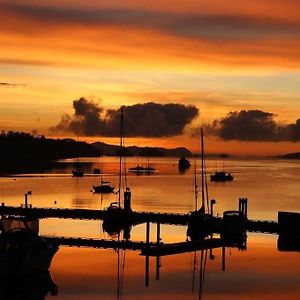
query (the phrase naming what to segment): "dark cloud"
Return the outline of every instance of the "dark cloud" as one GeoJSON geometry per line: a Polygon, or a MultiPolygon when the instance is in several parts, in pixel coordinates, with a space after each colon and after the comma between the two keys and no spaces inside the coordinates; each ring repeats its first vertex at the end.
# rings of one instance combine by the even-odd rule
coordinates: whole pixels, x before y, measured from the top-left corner
{"type": "Polygon", "coordinates": [[[151,10],[121,8],[117,9],[107,8],[96,8],[90,9],[86,8],[43,6],[24,4],[15,4],[7,3],[1,8],[8,13],[38,22],[43,22],[43,26],[64,26],[68,24],[97,25],[105,25],[132,26],[142,28],[152,29],[180,36],[208,38],[234,38],[247,39],[251,38],[255,39],[273,34],[277,37],[281,35],[299,37],[299,22],[279,20],[265,17],[264,18],[223,14],[221,13],[217,14],[205,15],[197,13],[187,13],[165,12],[151,10]]]}
{"type": "Polygon", "coordinates": [[[0,86],[13,87],[21,86],[25,86],[25,84],[18,84],[14,83],[0,82],[0,86]]]}
{"type": "Polygon", "coordinates": [[[212,124],[205,126],[207,136],[208,135],[214,135],[219,137],[224,140],[253,141],[290,141],[295,142],[300,141],[300,119],[297,120],[295,124],[283,124],[279,123],[274,120],[274,114],[258,110],[242,110],[228,113],[225,117],[214,121],[212,124]]]}
{"type": "MultiPolygon", "coordinates": [[[[126,136],[137,137],[156,137],[173,136],[182,134],[184,129],[199,113],[198,109],[194,106],[188,106],[180,104],[160,104],[152,102],[137,104],[130,106],[124,106],[124,128],[126,136]]],[[[71,132],[78,135],[91,136],[119,136],[120,130],[120,109],[110,109],[106,110],[95,103],[84,98],[73,101],[74,114],[72,116],[65,114],[62,117],[60,122],[55,126],[51,128],[51,131],[60,132],[71,132]]]]}

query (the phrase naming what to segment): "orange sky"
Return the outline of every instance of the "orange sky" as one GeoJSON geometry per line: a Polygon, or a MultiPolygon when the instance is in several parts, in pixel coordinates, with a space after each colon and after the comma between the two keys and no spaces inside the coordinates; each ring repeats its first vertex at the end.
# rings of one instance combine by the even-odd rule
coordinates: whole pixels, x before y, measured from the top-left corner
{"type": "MultiPolygon", "coordinates": [[[[48,136],[48,129],[59,121],[62,113],[72,113],[72,101],[81,97],[91,99],[107,108],[116,108],[123,104],[129,105],[147,102],[193,104],[200,110],[200,117],[194,124],[205,123],[224,116],[231,110],[258,109],[276,114],[276,120],[293,124],[299,117],[300,105],[300,92],[299,76],[300,62],[300,22],[299,18],[300,2],[291,0],[254,0],[246,2],[224,1],[193,0],[186,3],[179,1],[87,1],[80,0],[70,1],[45,1],[23,0],[16,1],[0,0],[0,45],[0,83],[19,84],[23,85],[0,85],[0,129],[30,131],[34,128],[48,136]]],[[[300,150],[297,143],[245,143],[216,141],[210,140],[208,148],[210,152],[222,148],[231,153],[258,154],[281,153],[300,150]]],[[[182,136],[160,140],[140,140],[139,144],[171,146],[185,146],[197,151],[198,141],[186,133],[182,136]]]]}

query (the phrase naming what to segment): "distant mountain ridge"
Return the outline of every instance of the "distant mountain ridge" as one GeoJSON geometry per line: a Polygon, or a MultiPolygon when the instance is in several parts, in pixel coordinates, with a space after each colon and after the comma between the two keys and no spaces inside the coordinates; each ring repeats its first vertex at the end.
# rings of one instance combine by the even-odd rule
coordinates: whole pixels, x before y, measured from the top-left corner
{"type": "Polygon", "coordinates": [[[300,159],[300,152],[296,152],[294,153],[290,153],[283,155],[278,156],[281,158],[288,159],[300,159]]]}
{"type": "MultiPolygon", "coordinates": [[[[178,157],[183,156],[187,157],[192,156],[192,155],[191,151],[184,147],[180,147],[174,148],[169,149],[161,147],[145,147],[131,146],[127,146],[129,147],[125,147],[124,153],[128,156],[148,156],[152,157],[165,156],[174,156],[178,157]]],[[[101,154],[108,156],[112,156],[119,155],[119,153],[120,149],[118,145],[112,145],[101,142],[96,142],[91,144],[94,147],[98,150],[99,150],[101,154]]]]}

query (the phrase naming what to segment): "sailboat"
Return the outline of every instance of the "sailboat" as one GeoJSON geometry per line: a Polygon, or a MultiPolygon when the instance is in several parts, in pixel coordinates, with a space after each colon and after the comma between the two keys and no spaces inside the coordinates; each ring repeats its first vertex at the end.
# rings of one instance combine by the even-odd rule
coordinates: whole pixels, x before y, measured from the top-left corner
{"type": "Polygon", "coordinates": [[[137,175],[144,174],[148,174],[148,175],[153,173],[155,170],[155,168],[151,167],[150,168],[149,160],[148,158],[148,163],[147,167],[140,166],[138,163],[137,166],[133,167],[128,169],[129,172],[134,173],[137,175]]]}
{"type": "MultiPolygon", "coordinates": [[[[204,139],[203,130],[201,127],[201,192],[202,198],[201,196],[202,201],[200,209],[196,209],[196,210],[190,213],[189,217],[187,234],[192,240],[204,238],[210,233],[205,229],[209,227],[207,225],[213,218],[210,211],[209,203],[208,188],[207,184],[206,167],[204,149],[204,139]]],[[[196,182],[195,184],[195,192],[196,190],[196,182]]]]}
{"type": "Polygon", "coordinates": [[[216,171],[214,174],[210,175],[210,180],[216,182],[222,182],[229,181],[233,181],[234,177],[229,173],[222,171],[216,171]]]}
{"type": "Polygon", "coordinates": [[[106,209],[108,213],[103,220],[103,229],[106,231],[110,231],[114,230],[117,231],[126,228],[131,225],[129,222],[132,213],[131,204],[131,192],[127,181],[125,161],[125,156],[122,155],[124,149],[123,142],[124,144],[123,131],[123,105],[121,108],[121,112],[120,141],[120,148],[119,171],[119,182],[118,197],[118,201],[111,203],[107,209],[106,209]],[[124,196],[123,200],[124,206],[121,206],[121,192],[122,188],[124,191],[124,196]]]}
{"type": "Polygon", "coordinates": [[[116,187],[109,184],[111,183],[107,181],[103,181],[102,177],[101,180],[100,185],[96,186],[93,186],[94,193],[113,193],[115,188],[116,187]]]}
{"type": "Polygon", "coordinates": [[[218,171],[216,170],[214,174],[210,175],[210,180],[214,182],[218,182],[233,181],[234,179],[234,178],[231,173],[227,172],[224,171],[224,159],[223,162],[223,169],[222,171],[218,171]]]}
{"type": "MultiPolygon", "coordinates": [[[[111,186],[109,181],[104,181],[103,178],[103,173],[104,172],[100,171],[101,178],[100,185],[94,186],[93,187],[94,193],[98,193],[102,194],[107,193],[113,193],[115,188],[116,187],[112,185],[111,186]]],[[[102,165],[101,170],[103,170],[103,153],[102,156],[102,165]]]]}

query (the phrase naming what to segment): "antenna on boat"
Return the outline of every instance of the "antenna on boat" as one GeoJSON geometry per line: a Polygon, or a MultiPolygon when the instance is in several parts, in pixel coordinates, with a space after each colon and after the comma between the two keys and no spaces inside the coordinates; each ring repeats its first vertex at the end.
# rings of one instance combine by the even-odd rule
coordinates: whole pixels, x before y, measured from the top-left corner
{"type": "Polygon", "coordinates": [[[200,263],[199,286],[199,292],[198,299],[201,300],[202,298],[204,286],[205,276],[206,267],[207,257],[207,249],[205,250],[201,250],[200,263]]]}

